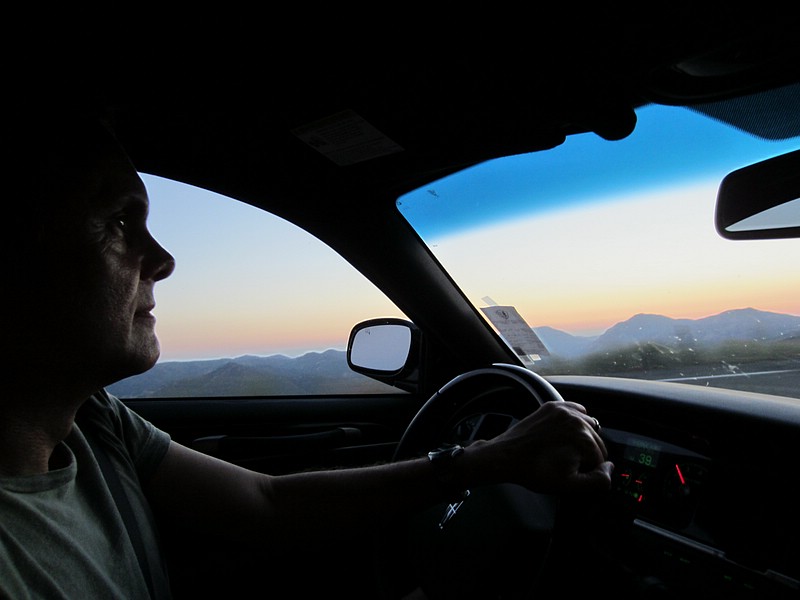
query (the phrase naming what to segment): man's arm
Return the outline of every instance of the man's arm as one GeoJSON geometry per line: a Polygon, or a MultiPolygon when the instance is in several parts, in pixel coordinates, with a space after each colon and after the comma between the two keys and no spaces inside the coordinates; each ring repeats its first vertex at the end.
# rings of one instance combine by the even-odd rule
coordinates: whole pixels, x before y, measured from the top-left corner
{"type": "Polygon", "coordinates": [[[447,491],[455,487],[467,488],[502,482],[518,483],[535,491],[556,492],[607,489],[610,485],[611,464],[606,462],[607,452],[581,405],[566,402],[547,404],[506,432],[489,441],[476,441],[450,462],[452,485],[445,489],[441,482],[439,469],[425,458],[366,467],[308,472],[277,476],[261,474],[200,453],[173,442],[160,466],[145,490],[155,510],[194,529],[231,536],[240,541],[285,543],[319,539],[323,535],[359,530],[445,499],[447,491]]]}

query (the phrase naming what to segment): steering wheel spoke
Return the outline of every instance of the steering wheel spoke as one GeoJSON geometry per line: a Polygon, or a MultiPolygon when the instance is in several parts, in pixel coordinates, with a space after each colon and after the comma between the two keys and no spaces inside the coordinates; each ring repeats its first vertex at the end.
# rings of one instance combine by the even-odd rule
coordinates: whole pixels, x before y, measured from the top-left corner
{"type": "MultiPolygon", "coordinates": [[[[471,490],[468,497],[433,507],[401,523],[390,524],[380,533],[376,555],[379,582],[391,582],[395,594],[389,593],[388,598],[404,597],[417,584],[431,600],[501,597],[516,597],[533,586],[531,574],[545,560],[554,527],[556,504],[554,497],[534,493],[519,486],[504,484],[471,490]]],[[[467,444],[476,439],[488,439],[500,433],[547,402],[563,400],[557,390],[540,375],[516,365],[495,364],[459,375],[439,389],[415,415],[398,444],[393,459],[399,461],[422,455],[445,444],[467,444]]]]}

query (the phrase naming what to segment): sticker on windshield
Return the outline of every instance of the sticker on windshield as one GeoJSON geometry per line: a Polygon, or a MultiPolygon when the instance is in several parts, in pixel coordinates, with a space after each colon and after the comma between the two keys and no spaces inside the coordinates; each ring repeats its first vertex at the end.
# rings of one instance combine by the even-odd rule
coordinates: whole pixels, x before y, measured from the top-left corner
{"type": "Polygon", "coordinates": [[[513,306],[488,306],[481,309],[506,342],[521,359],[525,364],[539,360],[544,356],[548,356],[549,352],[537,335],[513,306]]]}

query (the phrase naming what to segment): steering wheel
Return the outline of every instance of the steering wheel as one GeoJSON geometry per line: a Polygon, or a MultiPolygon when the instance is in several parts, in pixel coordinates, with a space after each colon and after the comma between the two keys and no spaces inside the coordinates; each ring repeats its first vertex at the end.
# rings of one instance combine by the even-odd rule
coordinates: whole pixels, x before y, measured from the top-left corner
{"type": "MultiPolygon", "coordinates": [[[[453,516],[442,525],[443,515],[455,505],[444,503],[415,515],[401,523],[390,525],[380,534],[376,556],[379,584],[389,598],[411,597],[410,590],[417,585],[432,600],[515,597],[522,588],[530,588],[536,578],[531,571],[545,562],[554,525],[556,506],[555,497],[535,493],[516,485],[504,484],[472,490],[453,516]]],[[[447,443],[467,444],[474,440],[494,437],[547,402],[563,400],[558,391],[541,376],[521,366],[499,363],[460,374],[439,389],[422,407],[409,424],[396,449],[393,460],[398,461],[422,455],[447,443]]]]}
{"type": "MultiPolygon", "coordinates": [[[[403,435],[396,449],[393,459],[395,461],[411,458],[435,448],[446,440],[448,424],[464,416],[465,411],[489,410],[493,414],[502,411],[509,411],[509,415],[516,419],[522,418],[533,412],[543,404],[550,401],[563,401],[562,397],[552,384],[536,373],[520,366],[496,362],[490,367],[476,369],[457,376],[442,387],[425,403],[412,420],[403,435]]],[[[472,441],[470,438],[459,441],[472,441]]]]}

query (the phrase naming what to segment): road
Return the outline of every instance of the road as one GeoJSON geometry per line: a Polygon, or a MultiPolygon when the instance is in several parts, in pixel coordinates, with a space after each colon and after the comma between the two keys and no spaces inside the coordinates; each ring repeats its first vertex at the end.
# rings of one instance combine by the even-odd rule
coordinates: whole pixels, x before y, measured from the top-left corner
{"type": "Polygon", "coordinates": [[[728,373],[709,375],[703,375],[699,374],[689,375],[685,373],[658,379],[662,381],[672,381],[696,385],[717,387],[737,390],[772,394],[800,399],[800,366],[793,365],[788,368],[771,368],[753,369],[754,365],[749,365],[742,369],[731,367],[728,373]]]}

